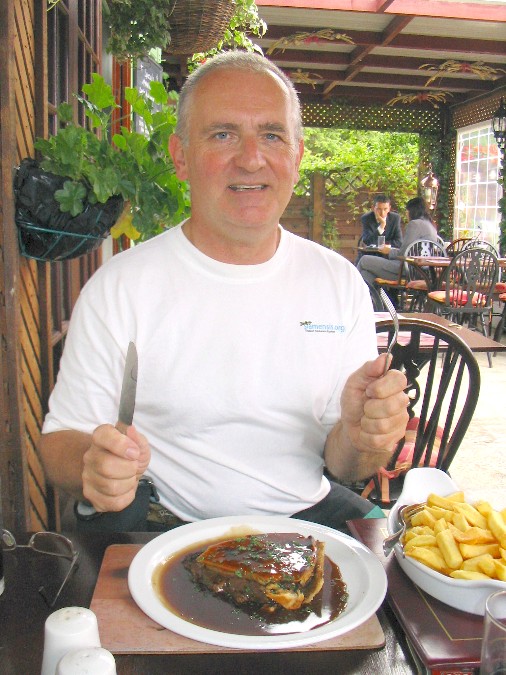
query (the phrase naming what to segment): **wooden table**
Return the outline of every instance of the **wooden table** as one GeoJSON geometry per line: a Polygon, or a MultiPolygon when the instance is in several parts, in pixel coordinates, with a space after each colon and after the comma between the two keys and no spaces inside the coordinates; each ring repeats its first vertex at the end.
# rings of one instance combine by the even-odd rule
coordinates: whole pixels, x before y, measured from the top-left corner
{"type": "MultiPolygon", "coordinates": [[[[218,654],[174,655],[147,654],[139,655],[115,655],[118,675],[186,675],[247,675],[260,672],[284,675],[313,675],[335,673],[342,675],[357,673],[373,675],[384,673],[399,675],[416,673],[403,632],[385,602],[378,614],[386,639],[386,646],[381,649],[370,650],[326,651],[322,650],[231,653],[218,654]]],[[[0,599],[0,671],[3,675],[39,675],[42,660],[44,625],[46,619],[53,610],[48,609],[36,589],[53,576],[56,580],[65,570],[52,567],[54,561],[48,561],[49,556],[44,556],[25,549],[4,553],[6,588],[0,599]]],[[[157,535],[149,533],[104,534],[76,533],[67,533],[80,553],[79,567],[66,587],[55,608],[70,606],[89,607],[105,550],[108,545],[115,543],[146,543],[157,535]]],[[[18,541],[24,543],[25,538],[20,534],[18,541]]]]}
{"type": "Polygon", "coordinates": [[[357,252],[363,255],[377,255],[381,256],[388,257],[391,249],[391,245],[387,244],[379,249],[376,245],[369,246],[361,245],[356,248],[357,252]]]}
{"type": "MultiPolygon", "coordinates": [[[[487,337],[481,333],[460,325],[434,313],[424,312],[417,312],[413,313],[400,311],[398,315],[407,318],[421,319],[435,323],[446,328],[460,337],[468,346],[474,352],[506,352],[506,345],[487,337]]],[[[379,313],[375,313],[377,318],[389,318],[388,312],[379,313]]]]}
{"type": "MultiPolygon", "coordinates": [[[[429,292],[440,289],[446,270],[450,264],[452,258],[441,256],[416,256],[410,257],[400,256],[399,259],[415,267],[420,271],[427,282],[429,292]]],[[[506,269],[506,258],[498,258],[499,269],[506,269]]]]}

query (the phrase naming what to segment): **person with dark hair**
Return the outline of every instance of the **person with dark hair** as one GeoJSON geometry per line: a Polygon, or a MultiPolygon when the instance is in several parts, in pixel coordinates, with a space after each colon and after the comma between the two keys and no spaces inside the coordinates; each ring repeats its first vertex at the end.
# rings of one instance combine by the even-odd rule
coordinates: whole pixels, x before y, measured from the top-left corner
{"type": "Polygon", "coordinates": [[[375,279],[379,277],[384,279],[397,280],[403,262],[398,258],[403,256],[410,245],[418,239],[426,239],[437,243],[437,232],[426,204],[422,197],[416,197],[409,200],[406,205],[408,220],[401,247],[392,247],[387,258],[373,255],[363,255],[357,263],[357,267],[367,284],[371,287],[376,287],[375,279]]]}
{"type": "Polygon", "coordinates": [[[391,210],[391,199],[386,195],[382,193],[375,195],[372,210],[361,216],[362,232],[361,240],[364,245],[377,245],[379,235],[385,236],[385,243],[395,248],[400,248],[402,241],[401,218],[399,214],[391,210]]]}
{"type": "Polygon", "coordinates": [[[176,132],[168,142],[177,177],[190,184],[192,213],[187,220],[152,239],[120,253],[99,268],[81,292],[72,315],[56,385],[52,394],[39,446],[49,482],[92,507],[93,527],[136,504],[143,476],[156,484],[160,503],[149,505],[146,529],[169,529],[184,522],[241,514],[292,516],[344,529],[348,518],[370,517],[376,507],[328,476],[347,482],[368,477],[387,464],[408,423],[405,374],[391,369],[384,375],[386,355],[378,355],[374,317],[368,291],[355,267],[336,252],[284,230],[279,221],[292,195],[304,147],[300,107],[292,81],[269,60],[253,53],[229,51],[208,60],[191,74],[180,92],[176,132]],[[134,421],[124,435],[115,427],[128,342],[136,343],[139,359],[134,421]]]}

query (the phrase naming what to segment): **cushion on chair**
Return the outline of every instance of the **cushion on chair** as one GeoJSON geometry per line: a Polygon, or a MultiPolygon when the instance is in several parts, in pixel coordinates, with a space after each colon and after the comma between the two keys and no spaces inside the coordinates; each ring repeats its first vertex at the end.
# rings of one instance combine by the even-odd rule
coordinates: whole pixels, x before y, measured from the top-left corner
{"type": "Polygon", "coordinates": [[[497,282],[495,285],[494,289],[494,293],[505,293],[506,291],[506,282],[497,282]]]}
{"type": "Polygon", "coordinates": [[[394,280],[380,278],[376,278],[375,283],[379,285],[398,286],[404,286],[406,282],[403,280],[399,281],[398,279],[394,280]]]}
{"type": "MultiPolygon", "coordinates": [[[[449,299],[452,304],[455,302],[460,306],[467,305],[468,295],[466,291],[462,292],[450,291],[449,295],[449,299]]],[[[439,303],[445,303],[446,299],[446,292],[445,290],[429,292],[428,297],[432,300],[439,303]]],[[[473,293],[472,304],[475,308],[479,304],[485,305],[487,299],[480,293],[473,293]]]]}
{"type": "Polygon", "coordinates": [[[413,290],[423,291],[427,291],[427,284],[424,280],[420,279],[416,280],[413,280],[408,282],[406,286],[406,288],[413,290]]]}
{"type": "MultiPolygon", "coordinates": [[[[400,453],[393,470],[388,470],[384,467],[379,469],[376,476],[380,485],[381,494],[376,496],[383,504],[387,505],[391,503],[389,485],[389,481],[406,473],[412,466],[417,432],[420,421],[418,417],[413,417],[407,424],[403,447],[400,453]]],[[[435,467],[438,458],[443,431],[442,427],[438,427],[436,433],[428,466],[435,467]]],[[[367,498],[371,494],[375,487],[375,483],[372,477],[363,490],[361,494],[362,498],[367,498]]],[[[424,466],[426,452],[425,450],[417,466],[424,466]]]]}
{"type": "Polygon", "coordinates": [[[506,292],[499,295],[499,300],[504,301],[502,302],[506,302],[506,292]]]}

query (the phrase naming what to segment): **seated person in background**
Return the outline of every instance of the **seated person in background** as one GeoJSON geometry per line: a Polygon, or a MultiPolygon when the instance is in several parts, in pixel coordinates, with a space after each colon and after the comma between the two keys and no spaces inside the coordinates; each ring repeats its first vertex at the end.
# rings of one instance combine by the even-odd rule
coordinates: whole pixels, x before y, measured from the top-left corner
{"type": "Polygon", "coordinates": [[[371,516],[377,507],[325,476],[324,469],[344,482],[368,477],[388,462],[398,440],[403,437],[408,418],[405,375],[394,369],[384,375],[385,355],[378,356],[374,317],[368,291],[355,267],[338,254],[284,230],[279,223],[297,181],[303,145],[300,105],[292,82],[265,57],[234,50],[209,59],[189,76],[179,96],[177,128],[169,143],[177,177],[190,183],[192,208],[189,220],[113,257],[97,271],[83,289],[74,308],[58,376],[43,429],[40,449],[49,482],[78,499],[86,498],[98,512],[122,512],[134,499],[143,473],[155,482],[169,529],[184,522],[231,515],[272,515],[293,516],[343,529],[346,519],[371,516]],[[123,436],[115,427],[128,341],[135,341],[140,360],[134,422],[123,436]]]}
{"type": "Polygon", "coordinates": [[[357,267],[365,281],[370,286],[375,287],[375,279],[379,277],[393,280],[397,279],[403,263],[398,258],[403,255],[409,246],[418,239],[426,239],[437,243],[437,232],[425,202],[422,197],[415,197],[407,202],[406,207],[408,218],[408,223],[406,227],[402,244],[400,248],[392,248],[389,253],[388,258],[371,255],[363,255],[358,262],[357,267]]]}
{"type": "Polygon", "coordinates": [[[385,236],[385,243],[395,248],[400,248],[402,242],[401,219],[399,214],[391,211],[391,205],[390,198],[384,194],[377,194],[374,199],[373,206],[373,210],[361,216],[362,232],[361,240],[364,245],[377,245],[379,235],[385,236]]]}

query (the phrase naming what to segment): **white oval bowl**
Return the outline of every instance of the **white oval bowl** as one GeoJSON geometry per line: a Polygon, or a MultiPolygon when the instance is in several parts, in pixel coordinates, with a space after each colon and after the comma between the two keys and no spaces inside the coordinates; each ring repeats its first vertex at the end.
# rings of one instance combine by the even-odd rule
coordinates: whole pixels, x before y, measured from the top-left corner
{"type": "MultiPolygon", "coordinates": [[[[483,616],[485,609],[485,601],[490,594],[499,590],[506,590],[506,583],[498,580],[468,580],[454,579],[433,570],[412,558],[403,556],[402,545],[397,544],[394,549],[395,556],[400,566],[410,579],[421,589],[433,597],[454,608],[477,615],[483,616]]],[[[434,468],[416,468],[407,472],[401,495],[389,514],[387,522],[388,533],[391,534],[399,529],[398,510],[403,505],[424,502],[430,493],[446,496],[460,489],[445,472],[434,468]]]]}

